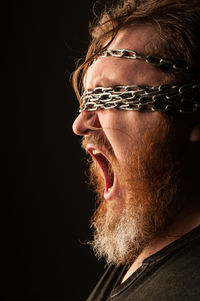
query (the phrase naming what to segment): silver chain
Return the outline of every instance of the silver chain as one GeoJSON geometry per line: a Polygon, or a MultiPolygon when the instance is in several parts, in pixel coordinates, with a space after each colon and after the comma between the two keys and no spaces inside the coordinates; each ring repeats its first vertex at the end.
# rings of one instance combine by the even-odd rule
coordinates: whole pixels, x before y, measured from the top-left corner
{"type": "Polygon", "coordinates": [[[183,113],[188,113],[200,110],[200,83],[195,84],[189,84],[178,86],[171,84],[163,85],[154,87],[148,86],[138,86],[134,85],[128,86],[119,86],[104,88],[106,87],[96,87],[93,91],[85,90],[81,98],[81,102],[80,111],[95,111],[98,109],[115,109],[128,110],[152,112],[156,111],[160,112],[183,113]]]}
{"type": "MultiPolygon", "coordinates": [[[[113,109],[130,110],[152,112],[156,111],[161,112],[184,113],[200,110],[200,83],[185,84],[181,86],[178,86],[174,84],[170,84],[158,86],[138,86],[134,85],[128,86],[119,86],[104,88],[106,87],[96,87],[93,91],[85,90],[81,98],[81,102],[80,111],[95,111],[98,109],[113,109]]],[[[113,50],[105,50],[99,57],[103,58],[109,56],[114,56],[114,57],[130,59],[134,60],[139,59],[162,69],[175,72],[180,71],[195,71],[190,67],[185,65],[181,65],[159,57],[151,56],[146,56],[138,54],[136,51],[128,49],[115,49],[113,50]]]]}
{"type": "Polygon", "coordinates": [[[134,60],[138,59],[143,60],[148,63],[155,66],[168,71],[178,72],[181,71],[195,71],[190,67],[185,65],[181,65],[173,62],[169,60],[164,59],[159,57],[153,56],[148,55],[148,56],[141,55],[136,52],[136,51],[128,49],[116,49],[112,50],[106,50],[98,57],[102,57],[103,58],[107,56],[111,56],[121,58],[131,59],[134,60]]]}

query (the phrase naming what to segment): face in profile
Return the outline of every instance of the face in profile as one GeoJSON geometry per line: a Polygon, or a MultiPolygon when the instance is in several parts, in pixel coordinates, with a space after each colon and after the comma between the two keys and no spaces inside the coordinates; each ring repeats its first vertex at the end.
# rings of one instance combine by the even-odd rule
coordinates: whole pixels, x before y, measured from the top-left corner
{"type": "MultiPolygon", "coordinates": [[[[127,262],[132,262],[156,235],[160,235],[165,228],[180,210],[181,206],[178,200],[180,174],[181,170],[181,147],[177,147],[177,137],[176,128],[171,120],[167,115],[155,112],[151,113],[116,110],[99,110],[95,112],[85,112],[78,117],[74,124],[74,130],[76,134],[84,136],[83,147],[91,155],[90,180],[98,196],[99,206],[91,222],[94,228],[94,239],[92,246],[97,256],[105,257],[108,263],[120,264],[127,262]]],[[[166,81],[166,74],[150,65],[140,61],[130,61],[112,57],[98,59],[95,63],[90,66],[85,77],[85,88],[91,90],[99,86],[107,87],[119,85],[144,85],[157,86],[166,81]]],[[[153,28],[142,26],[134,30],[134,36],[130,28],[120,32],[111,44],[109,49],[121,49],[125,48],[134,49],[140,53],[146,44],[148,44],[155,34],[153,28]]]]}

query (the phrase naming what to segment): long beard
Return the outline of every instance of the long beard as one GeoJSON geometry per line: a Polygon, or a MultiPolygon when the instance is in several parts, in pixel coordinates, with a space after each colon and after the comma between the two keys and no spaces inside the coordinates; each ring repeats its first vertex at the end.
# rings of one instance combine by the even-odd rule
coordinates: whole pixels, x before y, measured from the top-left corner
{"type": "MultiPolygon", "coordinates": [[[[94,215],[92,221],[92,225],[94,228],[94,240],[91,244],[95,253],[99,257],[104,257],[108,263],[119,265],[125,263],[132,263],[144,248],[148,247],[150,243],[156,236],[161,235],[164,230],[179,212],[182,207],[178,197],[179,189],[180,167],[180,161],[177,152],[174,147],[174,137],[172,128],[165,118],[158,126],[159,132],[153,133],[148,130],[137,148],[132,153],[125,156],[127,159],[123,161],[123,166],[118,164],[113,154],[113,160],[109,160],[113,169],[120,181],[120,185],[126,192],[127,196],[125,200],[108,202],[103,198],[104,188],[104,183],[99,171],[99,167],[93,162],[90,168],[90,180],[97,193],[99,201],[99,206],[94,215]],[[123,204],[122,208],[119,204],[123,204]]],[[[103,142],[105,150],[108,143],[105,138],[101,142],[101,148],[103,142]]],[[[109,151],[111,146],[108,146],[109,151]]]]}

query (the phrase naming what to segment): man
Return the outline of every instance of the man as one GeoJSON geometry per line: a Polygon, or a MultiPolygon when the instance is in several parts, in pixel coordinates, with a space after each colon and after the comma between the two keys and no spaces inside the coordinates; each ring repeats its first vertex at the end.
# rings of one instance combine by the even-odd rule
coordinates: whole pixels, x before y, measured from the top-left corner
{"type": "Polygon", "coordinates": [[[108,265],[107,270],[87,300],[200,300],[200,278],[199,274],[200,262],[200,194],[199,190],[200,152],[200,84],[199,80],[200,66],[200,1],[175,0],[124,0],[105,10],[92,28],[92,40],[85,62],[75,71],[73,81],[80,103],[80,113],[73,125],[73,129],[76,134],[84,137],[83,146],[91,156],[90,179],[98,195],[99,206],[93,217],[94,239],[92,246],[97,256],[106,258],[108,265]],[[78,84],[82,85],[82,98],[79,94],[78,84]]]}

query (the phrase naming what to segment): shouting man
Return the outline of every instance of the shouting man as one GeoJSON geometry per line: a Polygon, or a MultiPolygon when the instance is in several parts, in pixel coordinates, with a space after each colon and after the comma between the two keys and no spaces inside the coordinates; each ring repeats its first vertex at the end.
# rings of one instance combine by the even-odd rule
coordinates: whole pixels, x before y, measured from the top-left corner
{"type": "Polygon", "coordinates": [[[92,219],[94,230],[94,239],[91,244],[97,256],[105,258],[108,264],[105,273],[89,297],[88,301],[111,300],[115,301],[166,300],[199,300],[200,296],[200,180],[199,176],[200,166],[200,0],[123,0],[112,6],[105,9],[91,28],[92,39],[84,63],[78,67],[73,76],[73,82],[80,104],[80,113],[73,125],[74,132],[83,137],[82,147],[91,155],[90,180],[98,195],[99,205],[92,219]]]}

